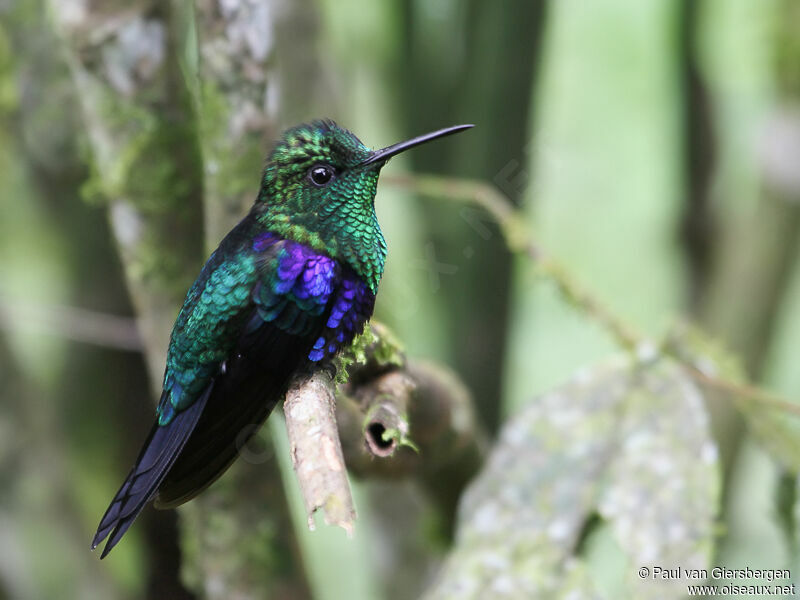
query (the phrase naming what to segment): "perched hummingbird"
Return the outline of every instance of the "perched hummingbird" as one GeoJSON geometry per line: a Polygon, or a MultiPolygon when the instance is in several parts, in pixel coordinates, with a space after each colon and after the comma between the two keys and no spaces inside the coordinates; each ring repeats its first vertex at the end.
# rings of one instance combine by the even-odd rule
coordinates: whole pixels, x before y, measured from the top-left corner
{"type": "Polygon", "coordinates": [[[386,257],[386,244],[375,215],[374,200],[380,170],[392,156],[420,144],[473,127],[461,125],[435,131],[376,151],[370,150],[352,133],[329,120],[300,125],[285,132],[267,161],[257,199],[248,215],[228,233],[206,263],[186,297],[171,334],[161,396],[156,412],[157,419],[132,469],[104,515],[92,542],[92,549],[108,537],[101,559],[116,545],[149,500],[155,498],[156,508],[171,508],[188,501],[212,483],[232,463],[245,440],[242,436],[264,422],[286,391],[292,375],[301,370],[320,367],[353,341],[371,316],[386,257]]]}

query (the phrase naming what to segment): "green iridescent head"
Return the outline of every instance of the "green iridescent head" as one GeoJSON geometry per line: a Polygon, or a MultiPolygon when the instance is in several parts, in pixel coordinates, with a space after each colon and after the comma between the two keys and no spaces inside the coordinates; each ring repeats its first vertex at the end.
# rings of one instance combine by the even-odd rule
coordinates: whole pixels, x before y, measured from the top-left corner
{"type": "Polygon", "coordinates": [[[386,256],[386,246],[375,213],[374,202],[380,170],[392,156],[419,144],[466,129],[472,125],[457,126],[433,132],[377,151],[370,150],[352,133],[328,119],[297,126],[286,131],[271,153],[264,171],[261,189],[255,209],[262,224],[283,236],[309,245],[349,264],[376,293],[386,256]]]}

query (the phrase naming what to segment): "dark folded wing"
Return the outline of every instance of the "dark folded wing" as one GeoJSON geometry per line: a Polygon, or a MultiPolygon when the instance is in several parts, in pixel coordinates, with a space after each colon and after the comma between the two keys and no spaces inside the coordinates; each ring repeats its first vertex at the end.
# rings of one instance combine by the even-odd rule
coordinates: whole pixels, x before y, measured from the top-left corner
{"type": "Polygon", "coordinates": [[[187,409],[181,412],[166,426],[154,425],[133,468],[115,496],[102,519],[92,542],[93,549],[107,537],[109,537],[100,558],[104,558],[122,537],[141,511],[144,506],[155,494],[167,473],[175,462],[196,426],[214,386],[213,381],[201,397],[187,409]]]}
{"type": "Polygon", "coordinates": [[[155,503],[158,508],[175,507],[191,499],[215,481],[237,457],[243,446],[256,432],[285,394],[290,378],[304,358],[313,339],[288,334],[272,324],[267,324],[239,345],[235,354],[226,364],[225,374],[218,378],[204,412],[182,452],[161,485],[155,503]]]}

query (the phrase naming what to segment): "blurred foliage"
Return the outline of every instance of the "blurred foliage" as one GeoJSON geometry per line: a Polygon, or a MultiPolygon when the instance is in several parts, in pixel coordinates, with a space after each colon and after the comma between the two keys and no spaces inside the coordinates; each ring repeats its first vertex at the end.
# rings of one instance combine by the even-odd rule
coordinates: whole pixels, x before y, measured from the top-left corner
{"type": "Polygon", "coordinates": [[[441,576],[426,598],[535,597],[595,597],[600,590],[610,597],[660,598],[683,595],[684,580],[662,581],[638,577],[638,566],[659,565],[665,568],[703,569],[709,566],[714,535],[714,522],[720,487],[718,456],[698,388],[681,368],[668,362],[636,365],[608,365],[578,374],[572,381],[536,399],[505,425],[485,469],[462,499],[458,540],[441,576]],[[613,559],[607,548],[602,554],[591,551],[597,529],[593,517],[609,525],[625,568],[618,581],[610,580],[607,566],[613,559]]]}
{"type": "Polygon", "coordinates": [[[789,568],[798,565],[800,371],[796,368],[800,331],[800,131],[797,117],[800,14],[793,0],[530,1],[424,0],[190,1],[89,4],[73,0],[34,0],[0,5],[0,381],[0,598],[262,597],[375,599],[501,597],[680,598],[682,585],[637,578],[639,566],[789,568]],[[256,194],[262,157],[281,127],[318,116],[333,117],[375,147],[458,121],[478,124],[469,134],[391,162],[376,205],[391,251],[375,314],[390,325],[409,354],[452,364],[472,390],[487,431],[500,431],[488,462],[462,497],[455,540],[443,534],[447,520],[413,481],[357,482],[359,524],[355,541],[330,528],[308,533],[278,414],[258,438],[265,462],[240,466],[181,515],[191,527],[179,544],[173,514],[148,511],[110,558],[101,563],[87,550],[93,528],[151,424],[145,356],[129,347],[144,342],[151,376],[158,377],[170,321],[203,256],[256,194]],[[120,316],[128,346],[83,325],[110,314],[120,316]],[[144,232],[145,247],[129,245],[132,222],[144,232]]]}

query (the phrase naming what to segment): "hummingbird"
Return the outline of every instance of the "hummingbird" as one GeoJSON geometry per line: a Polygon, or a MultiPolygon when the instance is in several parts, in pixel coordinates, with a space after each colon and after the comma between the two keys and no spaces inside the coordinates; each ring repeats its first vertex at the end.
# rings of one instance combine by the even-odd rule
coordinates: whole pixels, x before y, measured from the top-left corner
{"type": "Polygon", "coordinates": [[[131,471],[106,510],[92,542],[92,550],[108,537],[101,559],[117,544],[150,499],[157,508],[172,508],[189,501],[216,480],[233,462],[242,446],[283,397],[294,374],[325,367],[340,350],[349,346],[371,317],[388,250],[376,216],[374,203],[380,171],[390,158],[412,147],[469,129],[473,125],[458,125],[438,130],[377,150],[368,149],[353,133],[329,120],[316,120],[284,131],[266,162],[258,195],[250,211],[225,237],[210,256],[186,296],[171,333],[161,394],[154,424],[131,471]]]}

